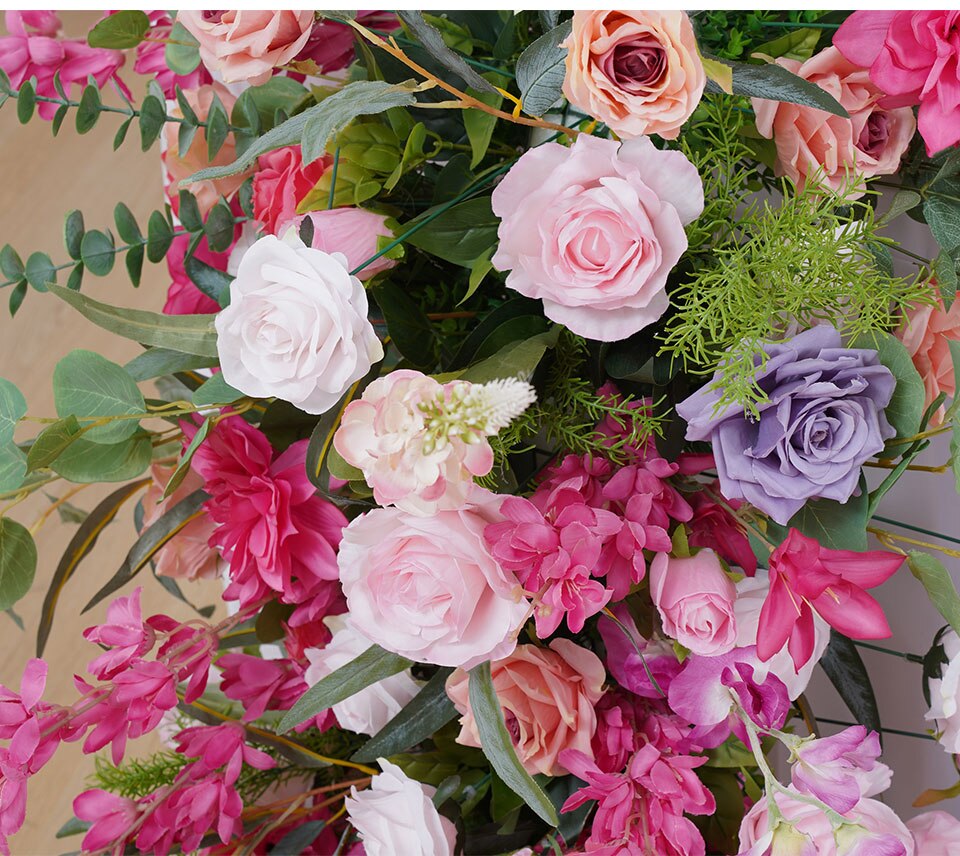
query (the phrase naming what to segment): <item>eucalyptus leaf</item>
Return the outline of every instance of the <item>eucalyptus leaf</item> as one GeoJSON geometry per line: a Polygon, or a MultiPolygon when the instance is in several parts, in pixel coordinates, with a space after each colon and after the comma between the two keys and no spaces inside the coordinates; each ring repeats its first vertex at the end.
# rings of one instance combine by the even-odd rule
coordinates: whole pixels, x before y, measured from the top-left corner
{"type": "Polygon", "coordinates": [[[176,74],[182,76],[188,75],[197,69],[200,63],[199,44],[196,38],[178,21],[173,24],[170,34],[170,40],[165,48],[164,56],[167,67],[176,74]]]}
{"type": "Polygon", "coordinates": [[[92,47],[119,50],[133,48],[140,44],[150,29],[150,20],[144,12],[139,10],[123,10],[113,12],[98,22],[90,31],[87,38],[88,44],[92,47]]]}
{"type": "Polygon", "coordinates": [[[69,481],[78,483],[118,482],[136,478],[149,466],[152,456],[152,446],[149,435],[144,432],[139,433],[118,444],[107,445],[89,442],[81,437],[73,442],[52,462],[51,467],[56,473],[69,481]]]}
{"type": "Polygon", "coordinates": [[[82,430],[75,416],[69,415],[47,426],[34,440],[29,449],[26,460],[27,473],[50,466],[71,444],[77,441],[82,434],[82,430]]]}
{"type": "Polygon", "coordinates": [[[8,380],[0,377],[0,446],[12,441],[16,427],[19,421],[27,412],[27,403],[23,395],[15,384],[8,380]]]}
{"type": "Polygon", "coordinates": [[[27,461],[26,456],[22,450],[11,442],[7,444],[0,444],[0,492],[7,492],[16,490],[22,485],[27,469],[27,461]]]}
{"type": "Polygon", "coordinates": [[[907,557],[907,563],[912,573],[923,585],[931,602],[955,631],[960,635],[960,597],[949,572],[935,556],[921,551],[911,551],[907,557]]]}
{"type": "Polygon", "coordinates": [[[37,561],[37,549],[32,535],[23,525],[9,518],[0,517],[0,609],[9,609],[29,591],[35,576],[37,561]]]}

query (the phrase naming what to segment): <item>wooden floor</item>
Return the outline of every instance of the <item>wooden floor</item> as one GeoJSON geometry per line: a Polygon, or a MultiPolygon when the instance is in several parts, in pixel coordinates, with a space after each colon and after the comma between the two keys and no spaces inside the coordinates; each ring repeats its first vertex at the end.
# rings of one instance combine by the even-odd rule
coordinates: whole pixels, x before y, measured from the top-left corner
{"type": "MultiPolygon", "coordinates": [[[[121,118],[108,114],[87,136],[78,136],[69,117],[55,140],[49,123],[36,117],[26,126],[18,125],[15,104],[9,102],[0,111],[0,244],[10,243],[24,259],[35,250],[47,252],[57,265],[68,259],[62,241],[63,216],[74,207],[82,210],[88,228],[112,228],[114,204],[124,201],[144,227],[149,213],[163,204],[159,148],[141,152],[135,126],[118,152],[112,150],[112,140],[121,118]]],[[[56,362],[73,348],[93,349],[120,363],[139,353],[139,345],[103,333],[55,298],[31,290],[15,320],[6,311],[9,288],[0,290],[0,375],[16,383],[27,397],[30,415],[54,415],[50,378],[56,362]]],[[[97,649],[82,639],[81,631],[102,618],[105,606],[82,616],[78,612],[91,594],[114,573],[135,536],[130,512],[121,512],[65,590],[44,658],[51,664],[45,699],[68,704],[75,696],[71,676],[82,673],[97,649]]],[[[93,766],[91,757],[83,755],[78,744],[68,744],[30,781],[27,823],[10,843],[15,856],[56,854],[79,849],[79,837],[56,841],[55,832],[72,816],[71,799],[82,790],[93,766]]],[[[0,682],[15,689],[26,661],[34,655],[38,613],[52,573],[75,527],[62,524],[54,514],[38,533],[39,567],[33,590],[16,607],[27,628],[24,633],[0,613],[0,682]]],[[[165,266],[146,265],[140,289],[132,288],[121,263],[107,278],[85,277],[83,292],[118,305],[160,310],[168,282],[165,266]]],[[[145,615],[161,611],[183,618],[193,615],[146,574],[143,578],[145,615]]],[[[97,13],[71,12],[62,14],[67,35],[82,37],[97,13]]],[[[47,503],[30,501],[15,508],[9,516],[29,526],[33,524],[47,503]]],[[[73,502],[88,511],[110,488],[91,487],[79,493],[73,502]]],[[[139,99],[145,84],[129,70],[124,76],[139,99]]],[[[156,744],[145,739],[132,745],[133,754],[156,748],[156,744]]],[[[50,494],[60,496],[65,488],[58,485],[50,494]]],[[[199,600],[210,603],[210,590],[199,600]]]]}

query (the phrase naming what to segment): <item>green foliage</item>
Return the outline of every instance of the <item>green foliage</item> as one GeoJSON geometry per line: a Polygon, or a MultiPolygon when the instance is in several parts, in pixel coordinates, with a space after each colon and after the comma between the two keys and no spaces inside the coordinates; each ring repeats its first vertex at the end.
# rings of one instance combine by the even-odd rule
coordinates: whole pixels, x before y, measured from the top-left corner
{"type": "Polygon", "coordinates": [[[568,50],[560,46],[570,33],[572,24],[568,21],[551,29],[526,48],[517,61],[516,74],[524,111],[535,116],[543,116],[562,96],[562,86],[565,74],[565,61],[568,50]]]}
{"type": "Polygon", "coordinates": [[[960,635],[960,598],[949,572],[935,556],[921,551],[911,551],[907,557],[907,563],[912,573],[923,585],[931,602],[955,631],[960,635]]]}
{"type": "Polygon", "coordinates": [[[770,37],[798,31],[790,27],[770,26],[771,22],[781,22],[800,26],[818,21],[823,13],[815,10],[792,10],[780,12],[760,11],[713,10],[696,12],[693,19],[698,41],[701,51],[726,59],[739,59],[748,57],[756,51],[774,56],[782,55],[778,53],[769,54],[770,37]]]}
{"type": "Polygon", "coordinates": [[[92,47],[122,50],[137,47],[150,30],[150,22],[148,16],[140,10],[124,10],[113,12],[98,22],[88,34],[88,44],[92,47]]]}
{"type": "Polygon", "coordinates": [[[37,549],[31,534],[24,526],[8,518],[0,517],[0,609],[8,609],[19,600],[29,591],[35,575],[37,562],[37,549]]]}

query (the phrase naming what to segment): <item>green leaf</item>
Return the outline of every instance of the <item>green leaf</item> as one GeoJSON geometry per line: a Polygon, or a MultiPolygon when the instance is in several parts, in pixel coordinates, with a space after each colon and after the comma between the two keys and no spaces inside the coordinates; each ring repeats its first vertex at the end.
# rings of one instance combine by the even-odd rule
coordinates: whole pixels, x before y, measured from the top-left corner
{"type": "Polygon", "coordinates": [[[461,379],[476,383],[482,383],[501,378],[519,378],[528,381],[548,349],[555,347],[561,328],[554,325],[550,330],[509,344],[504,347],[495,354],[470,367],[461,375],[461,379]]]}
{"type": "Polygon", "coordinates": [[[234,217],[229,205],[221,198],[208,214],[204,227],[204,231],[209,248],[215,252],[224,252],[233,241],[235,230],[234,217]]]}
{"type": "Polygon", "coordinates": [[[515,793],[543,820],[551,827],[557,827],[558,819],[555,807],[541,788],[525,770],[517,756],[510,736],[505,724],[503,711],[493,685],[489,663],[483,663],[470,670],[468,683],[470,707],[476,723],[483,752],[502,781],[515,793]]]}
{"type": "Polygon", "coordinates": [[[571,22],[567,21],[555,27],[537,39],[526,48],[517,60],[516,78],[520,91],[523,110],[530,115],[543,116],[561,97],[564,78],[567,49],[561,47],[561,43],[569,36],[571,29],[571,22]]]}
{"type": "MultiPolygon", "coordinates": [[[[145,414],[145,401],[135,382],[123,368],[95,352],[84,350],[73,350],[58,362],[53,373],[53,389],[57,413],[62,417],[72,415],[82,420],[145,414]]],[[[121,418],[109,423],[91,428],[84,432],[85,439],[93,443],[111,444],[118,443],[134,434],[138,427],[138,419],[121,418]]]]}
{"type": "Polygon", "coordinates": [[[47,426],[34,440],[27,454],[27,473],[31,472],[51,465],[60,455],[64,451],[81,436],[82,430],[75,416],[70,415],[47,426]]]}
{"type": "Polygon", "coordinates": [[[387,325],[387,330],[395,346],[408,361],[421,368],[430,366],[434,359],[435,335],[432,325],[418,304],[399,286],[391,282],[385,282],[372,289],[373,296],[381,310],[387,325]]]}
{"type": "Polygon", "coordinates": [[[23,483],[27,465],[25,455],[18,446],[11,444],[0,445],[0,492],[7,492],[17,490],[23,483]]]}
{"type": "Polygon", "coordinates": [[[73,442],[51,465],[54,472],[71,482],[80,483],[113,482],[127,481],[138,476],[149,466],[152,456],[152,447],[149,435],[144,432],[136,435],[121,443],[110,445],[93,443],[81,438],[73,442]]]}
{"type": "Polygon", "coordinates": [[[335,478],[350,482],[359,481],[364,481],[364,477],[362,471],[345,461],[335,447],[331,446],[328,452],[326,463],[331,476],[335,478]]]}
{"type": "Polygon", "coordinates": [[[83,295],[57,286],[51,286],[49,290],[74,308],[94,324],[115,334],[141,343],[208,357],[217,357],[216,333],[213,327],[214,315],[171,316],[139,310],[114,307],[83,295]]]}
{"type": "Polygon", "coordinates": [[[217,364],[217,359],[213,357],[203,357],[163,348],[150,348],[124,365],[124,369],[135,381],[140,382],[157,377],[174,374],[179,372],[211,367],[217,364]]]}
{"type": "Polygon", "coordinates": [[[881,363],[889,369],[896,380],[896,384],[893,395],[884,412],[888,421],[896,429],[898,437],[908,437],[918,433],[925,406],[925,394],[924,383],[913,363],[904,345],[890,333],[872,332],[860,337],[853,343],[852,347],[876,350],[881,363]]]}
{"type": "Polygon", "coordinates": [[[395,85],[379,81],[354,81],[316,106],[294,116],[266,133],[249,146],[238,159],[229,165],[205,168],[183,180],[181,185],[187,185],[196,181],[223,178],[243,171],[253,164],[260,155],[275,149],[303,142],[303,160],[305,164],[323,156],[328,139],[358,116],[379,113],[393,106],[409,106],[415,103],[413,94],[417,86],[411,82],[395,85]],[[308,123],[312,126],[308,137],[306,131],[308,123]]]}
{"type": "Polygon", "coordinates": [[[76,131],[81,135],[90,131],[96,124],[100,116],[102,103],[98,87],[94,84],[88,84],[83,90],[77,110],[76,119],[76,131]]]}
{"type": "Polygon", "coordinates": [[[411,667],[412,661],[373,645],[359,656],[312,686],[282,718],[277,730],[283,733],[371,685],[411,667]]]}
{"type": "Polygon", "coordinates": [[[212,405],[225,405],[244,397],[244,393],[232,387],[224,380],[222,372],[212,376],[194,391],[192,399],[194,405],[198,407],[208,407],[212,405]]]}
{"type": "Polygon", "coordinates": [[[151,479],[143,479],[123,486],[114,491],[98,504],[87,516],[71,539],[58,564],[43,602],[38,628],[37,641],[37,656],[41,657],[53,625],[53,619],[56,607],[65,585],[73,575],[81,562],[92,550],[99,536],[116,516],[123,504],[145,486],[150,483],[151,479]]]}
{"type": "Polygon", "coordinates": [[[913,190],[902,189],[897,191],[891,202],[890,207],[878,222],[881,225],[888,224],[903,214],[913,209],[922,202],[922,197],[913,190]]]}
{"type": "Polygon", "coordinates": [[[789,521],[789,526],[818,541],[821,545],[830,549],[865,551],[868,547],[866,532],[869,496],[862,482],[859,496],[852,496],[844,505],[832,500],[821,499],[809,502],[789,521]]]}
{"type": "Polygon", "coordinates": [[[960,635],[960,598],[949,572],[937,558],[928,553],[920,551],[911,551],[907,557],[907,563],[912,573],[923,585],[931,602],[956,632],[960,635]]]}
{"type": "Polygon", "coordinates": [[[196,198],[192,193],[186,190],[181,190],[179,194],[179,201],[178,216],[184,228],[191,232],[199,232],[203,230],[203,221],[196,198]]]}
{"type": "Polygon", "coordinates": [[[112,235],[98,230],[90,230],[84,234],[81,243],[81,258],[85,266],[96,276],[106,276],[112,269],[114,264],[116,251],[112,235]]]}
{"type": "Polygon", "coordinates": [[[57,108],[51,123],[51,130],[54,137],[58,136],[61,127],[69,112],[69,108],[67,104],[63,104],[57,108]]]}
{"type": "Polygon", "coordinates": [[[141,10],[125,10],[115,12],[98,22],[89,33],[87,38],[88,44],[92,47],[122,50],[138,46],[151,28],[148,16],[141,10]]]}
{"type": "MultiPolygon", "coordinates": [[[[194,255],[188,255],[185,260],[184,267],[185,271],[193,283],[199,290],[219,304],[224,306],[224,301],[229,295],[229,287],[234,278],[229,274],[202,261],[194,255]]],[[[310,222],[308,219],[303,222],[310,222]]]]}
{"type": "Polygon", "coordinates": [[[445,68],[457,75],[471,88],[487,93],[496,92],[492,86],[466,63],[462,56],[447,46],[440,31],[425,20],[420,11],[400,10],[397,14],[427,52],[445,68]]]}
{"type": "Polygon", "coordinates": [[[28,530],[22,525],[8,518],[0,518],[0,609],[9,609],[29,591],[35,576],[37,561],[37,549],[33,538],[28,530]]]}
{"type": "Polygon", "coordinates": [[[10,294],[9,301],[9,310],[11,317],[15,316],[21,305],[26,295],[28,285],[26,280],[22,280],[15,285],[10,294]]]}
{"type": "MultiPolygon", "coordinates": [[[[849,118],[847,111],[827,92],[814,84],[803,79],[777,64],[768,64],[758,65],[735,62],[725,59],[719,59],[722,63],[730,66],[733,70],[733,91],[735,95],[792,103],[819,109],[844,118],[849,118]]],[[[714,84],[708,83],[707,91],[718,91],[714,84]]]]}
{"type": "Polygon", "coordinates": [[[10,281],[16,281],[24,276],[25,270],[23,263],[19,255],[10,244],[5,244],[0,252],[0,270],[10,281]]]}
{"type": "Polygon", "coordinates": [[[146,248],[148,260],[152,263],[158,263],[164,258],[173,240],[173,230],[167,218],[159,211],[153,211],[150,216],[148,222],[148,240],[146,248]]]}
{"type": "Polygon", "coordinates": [[[754,55],[764,55],[773,59],[784,57],[802,61],[808,59],[813,55],[821,35],[821,31],[813,28],[802,28],[789,31],[784,35],[756,46],[750,51],[754,55]]]}
{"type": "MultiPolygon", "coordinates": [[[[492,212],[490,196],[482,196],[457,204],[407,238],[406,242],[422,250],[452,263],[469,267],[496,242],[500,219],[492,212]]],[[[404,229],[410,229],[436,212],[436,207],[428,210],[404,225],[404,229]]]]}
{"type": "Polygon", "coordinates": [[[215,93],[208,112],[206,132],[207,152],[207,159],[212,162],[224,144],[229,134],[229,119],[226,111],[219,98],[215,93]]]}
{"type": "Polygon", "coordinates": [[[66,215],[64,223],[64,243],[68,253],[71,258],[77,260],[81,259],[81,243],[84,232],[84,219],[81,211],[74,209],[66,215]]]}
{"type": "Polygon", "coordinates": [[[881,721],[876,699],[868,673],[855,644],[847,637],[835,630],[831,630],[830,642],[819,663],[852,714],[856,722],[882,735],[881,721]]]}
{"type": "Polygon", "coordinates": [[[934,274],[946,309],[949,310],[953,303],[960,288],[956,263],[950,255],[941,251],[934,261],[934,274]]]}
{"type": "Polygon", "coordinates": [[[457,304],[459,306],[466,302],[477,290],[483,281],[493,268],[491,259],[493,250],[491,249],[474,260],[470,267],[470,274],[468,280],[468,288],[465,294],[457,304]]]}
{"type": "Polygon", "coordinates": [[[170,33],[170,40],[166,46],[164,56],[167,67],[177,75],[184,76],[191,74],[200,65],[199,44],[195,37],[179,22],[175,22],[170,33]]]}
{"type": "MultiPolygon", "coordinates": [[[[476,108],[469,108],[462,111],[464,125],[472,150],[471,169],[476,167],[485,157],[498,121],[498,117],[476,108]]],[[[499,92],[470,92],[469,94],[488,105],[499,109],[503,99],[499,92]]]]}
{"type": "Polygon", "coordinates": [[[136,289],[140,284],[145,253],[144,246],[140,245],[131,247],[126,253],[125,258],[125,265],[127,272],[132,284],[136,289]]]}
{"type": "Polygon", "coordinates": [[[118,150],[124,141],[133,120],[132,116],[123,121],[118,127],[114,137],[112,145],[114,151],[118,150]]]}
{"type": "Polygon", "coordinates": [[[17,101],[17,115],[18,121],[22,124],[27,124],[33,116],[36,103],[36,93],[34,84],[32,80],[27,80],[21,84],[17,101]]]}
{"type": "Polygon", "coordinates": [[[457,715],[457,710],[446,694],[446,680],[454,669],[441,667],[406,706],[376,734],[367,741],[351,758],[357,762],[370,762],[380,757],[390,757],[428,739],[457,715]]]}
{"type": "Polygon", "coordinates": [[[16,385],[8,380],[0,377],[0,447],[9,443],[13,440],[16,427],[19,421],[27,412],[27,403],[24,397],[16,385]]]}
{"type": "Polygon", "coordinates": [[[925,201],[923,207],[924,217],[940,248],[949,255],[953,255],[960,245],[960,205],[948,199],[938,196],[930,195],[925,201]]]}
{"type": "Polygon", "coordinates": [[[120,201],[115,207],[114,212],[114,218],[118,234],[122,240],[129,244],[136,244],[141,242],[143,237],[135,217],[127,205],[120,201]]]}
{"type": "Polygon", "coordinates": [[[164,101],[154,95],[149,95],[141,101],[139,121],[141,140],[141,147],[144,152],[148,150],[160,135],[167,119],[166,109],[164,101]]]}
{"type": "Polygon", "coordinates": [[[25,276],[29,284],[38,291],[43,292],[47,290],[49,285],[56,282],[56,270],[49,256],[41,252],[34,252],[27,260],[25,268],[25,276]]]}
{"type": "Polygon", "coordinates": [[[539,324],[540,328],[533,333],[545,332],[549,324],[543,317],[537,302],[521,297],[516,297],[508,300],[484,316],[472,329],[450,363],[450,368],[454,370],[464,368],[470,363],[494,354],[498,349],[523,336],[500,337],[499,333],[507,324],[521,319],[532,326],[539,324]]]}
{"type": "Polygon", "coordinates": [[[111,579],[98,591],[84,607],[82,613],[87,611],[130,581],[145,567],[150,560],[166,543],[191,522],[206,513],[202,506],[209,497],[202,489],[195,491],[168,510],[142,533],[130,550],[121,566],[111,579]]]}
{"type": "Polygon", "coordinates": [[[54,834],[57,839],[65,838],[83,833],[89,830],[93,822],[85,821],[81,821],[75,817],[72,817],[61,826],[59,830],[54,834]]]}

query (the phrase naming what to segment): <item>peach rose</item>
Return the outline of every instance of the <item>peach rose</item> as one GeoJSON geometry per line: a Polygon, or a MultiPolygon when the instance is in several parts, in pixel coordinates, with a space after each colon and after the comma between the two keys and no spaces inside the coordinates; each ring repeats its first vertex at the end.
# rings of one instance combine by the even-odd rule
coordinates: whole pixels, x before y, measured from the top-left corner
{"type": "MultiPolygon", "coordinates": [[[[907,311],[905,320],[896,334],[907,349],[915,367],[924,380],[926,407],[942,392],[950,396],[956,395],[956,388],[953,362],[948,341],[960,341],[960,301],[955,301],[947,311],[941,298],[937,297],[937,306],[923,305],[907,311]]],[[[944,411],[942,406],[930,421],[936,426],[942,422],[944,411]]]]}
{"type": "Polygon", "coordinates": [[[628,139],[655,133],[665,139],[676,139],[680,129],[700,102],[706,79],[689,16],[681,11],[647,11],[579,10],[574,12],[571,33],[564,44],[568,49],[563,92],[571,104],[606,124],[622,138],[628,139]]]}
{"type": "MultiPolygon", "coordinates": [[[[171,185],[170,191],[175,198],[179,190],[179,182],[207,166],[223,166],[233,163],[237,158],[234,137],[231,132],[212,161],[208,159],[206,134],[203,128],[198,129],[188,150],[180,157],[178,143],[179,123],[167,121],[163,131],[165,150],[164,158],[171,185]]],[[[219,179],[191,182],[185,186],[196,198],[201,214],[205,217],[216,203],[221,195],[229,199],[255,170],[251,168],[244,172],[219,179]]],[[[201,121],[206,121],[215,94],[218,97],[229,115],[236,99],[226,88],[218,84],[200,86],[197,90],[184,92],[187,101],[201,121]]],[[[169,111],[172,117],[183,117],[178,106],[169,111]]]]}
{"type": "Polygon", "coordinates": [[[216,11],[180,10],[176,18],[199,42],[200,57],[206,67],[227,83],[246,81],[253,85],[263,84],[270,77],[274,68],[290,62],[307,43],[314,25],[314,13],[310,11],[276,10],[238,10],[216,11]]]}
{"type": "Polygon", "coordinates": [[[916,129],[915,119],[911,108],[884,109],[878,105],[885,95],[870,81],[869,72],[847,61],[837,49],[831,46],[802,63],[796,60],[779,58],[777,64],[828,92],[848,111],[849,119],[809,107],[763,99],[752,98],[758,132],[764,137],[775,141],[777,152],[775,170],[800,186],[812,179],[832,190],[858,188],[861,193],[863,178],[895,173],[916,129]]]}
{"type": "MultiPolygon", "coordinates": [[[[217,525],[208,515],[204,514],[189,523],[158,551],[154,559],[157,575],[190,580],[215,578],[218,572],[219,554],[207,544],[217,525]]],[[[203,487],[203,479],[191,469],[183,481],[168,498],[162,500],[162,494],[175,468],[173,464],[168,465],[154,463],[150,466],[153,483],[148,487],[142,502],[143,512],[143,524],[145,528],[157,521],[164,513],[196,490],[203,487]]]]}
{"type": "MultiPolygon", "coordinates": [[[[605,670],[597,655],[567,639],[554,639],[548,649],[533,645],[519,645],[509,657],[491,663],[493,685],[504,712],[507,728],[513,738],[518,757],[528,773],[555,776],[568,772],[557,761],[558,754],[566,749],[578,750],[592,757],[591,741],[597,726],[595,707],[603,693],[605,670]]],[[[469,703],[469,675],[458,669],[447,680],[447,693],[461,714],[461,731],[456,741],[463,745],[477,747],[481,746],[478,731],[469,703]]]]}

